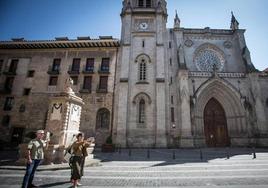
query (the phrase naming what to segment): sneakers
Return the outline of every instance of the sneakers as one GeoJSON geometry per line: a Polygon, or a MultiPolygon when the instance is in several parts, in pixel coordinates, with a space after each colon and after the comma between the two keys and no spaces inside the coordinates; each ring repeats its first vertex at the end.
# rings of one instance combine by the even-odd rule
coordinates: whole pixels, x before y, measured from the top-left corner
{"type": "Polygon", "coordinates": [[[82,186],[82,184],[78,182],[77,181],[77,186],[82,186]]]}

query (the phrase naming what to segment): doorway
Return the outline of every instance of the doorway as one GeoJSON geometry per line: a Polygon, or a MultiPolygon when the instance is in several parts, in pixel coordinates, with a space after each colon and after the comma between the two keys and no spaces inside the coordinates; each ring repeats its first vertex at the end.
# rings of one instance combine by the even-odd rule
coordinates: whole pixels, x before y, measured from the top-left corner
{"type": "Polygon", "coordinates": [[[204,112],[204,128],[206,140],[206,143],[208,147],[225,147],[230,145],[230,139],[228,135],[227,122],[225,112],[223,108],[219,102],[214,98],[213,98],[208,101],[208,102],[205,107],[204,112]]]}

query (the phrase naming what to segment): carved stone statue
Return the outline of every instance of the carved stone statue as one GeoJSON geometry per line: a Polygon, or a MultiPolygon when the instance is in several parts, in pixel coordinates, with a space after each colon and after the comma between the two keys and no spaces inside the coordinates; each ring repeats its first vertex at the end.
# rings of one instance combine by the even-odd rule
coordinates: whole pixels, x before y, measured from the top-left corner
{"type": "Polygon", "coordinates": [[[66,79],[65,84],[64,90],[65,92],[70,94],[74,94],[72,87],[73,83],[72,77],[71,79],[70,77],[66,79]]]}

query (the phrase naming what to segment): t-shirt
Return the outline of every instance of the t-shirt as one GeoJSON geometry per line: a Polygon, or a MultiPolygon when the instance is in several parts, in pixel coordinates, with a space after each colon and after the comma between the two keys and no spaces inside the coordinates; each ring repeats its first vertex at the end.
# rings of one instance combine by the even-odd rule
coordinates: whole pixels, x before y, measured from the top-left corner
{"type": "Polygon", "coordinates": [[[32,159],[44,159],[44,147],[46,147],[46,143],[42,140],[36,139],[34,139],[30,141],[28,145],[28,150],[30,150],[31,158],[32,159]]]}

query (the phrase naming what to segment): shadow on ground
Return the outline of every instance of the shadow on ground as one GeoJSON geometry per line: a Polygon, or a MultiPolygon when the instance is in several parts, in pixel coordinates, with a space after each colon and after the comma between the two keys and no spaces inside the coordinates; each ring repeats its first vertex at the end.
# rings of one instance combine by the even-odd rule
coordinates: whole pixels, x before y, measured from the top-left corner
{"type": "Polygon", "coordinates": [[[126,161],[130,162],[144,161],[150,162],[151,161],[156,161],[160,162],[151,166],[162,166],[178,164],[191,163],[206,163],[210,161],[219,159],[224,160],[234,159],[239,156],[239,160],[248,159],[257,159],[261,157],[261,153],[268,153],[268,149],[264,148],[214,148],[189,149],[119,149],[115,152],[111,153],[102,153],[100,149],[96,147],[94,154],[94,158],[101,160],[102,163],[113,161],[126,161]]]}

